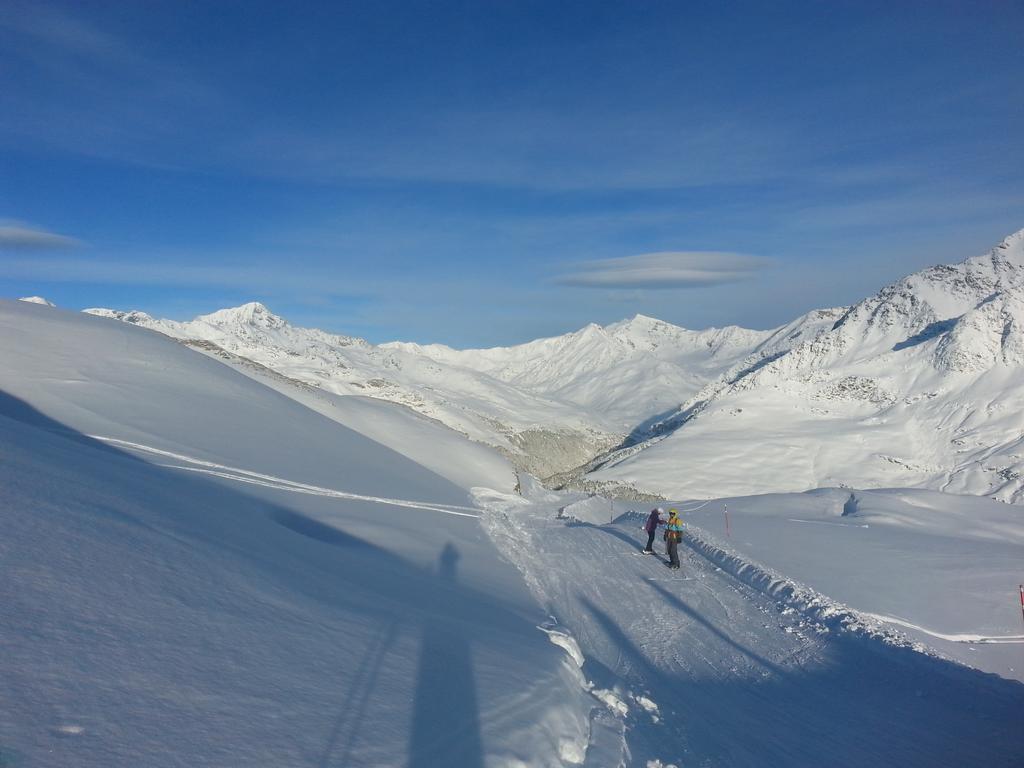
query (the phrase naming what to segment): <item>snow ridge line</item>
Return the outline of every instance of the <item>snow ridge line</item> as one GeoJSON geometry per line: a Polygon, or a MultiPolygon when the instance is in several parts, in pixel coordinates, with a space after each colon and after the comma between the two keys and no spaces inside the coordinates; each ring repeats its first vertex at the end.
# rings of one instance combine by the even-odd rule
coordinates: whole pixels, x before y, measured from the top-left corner
{"type": "Polygon", "coordinates": [[[481,515],[479,510],[475,508],[363,495],[288,480],[283,478],[219,464],[119,439],[96,435],[87,435],[91,438],[135,451],[177,460],[194,466],[182,466],[171,464],[159,464],[164,467],[207,474],[240,482],[292,492],[417,509],[479,519],[481,515]]]}
{"type": "Polygon", "coordinates": [[[828,630],[848,631],[881,641],[890,646],[911,649],[928,656],[939,657],[939,653],[921,643],[909,640],[900,632],[880,626],[873,615],[860,613],[837,601],[827,597],[811,588],[776,573],[767,567],[744,558],[695,533],[699,528],[689,525],[683,541],[690,549],[750,588],[778,601],[828,630]]]}

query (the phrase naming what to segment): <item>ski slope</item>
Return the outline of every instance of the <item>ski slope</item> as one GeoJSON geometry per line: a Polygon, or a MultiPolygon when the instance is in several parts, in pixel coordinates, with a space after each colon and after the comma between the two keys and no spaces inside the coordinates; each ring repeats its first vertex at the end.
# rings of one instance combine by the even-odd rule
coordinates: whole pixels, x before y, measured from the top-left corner
{"type": "Polygon", "coordinates": [[[594,728],[607,753],[617,746],[623,765],[788,766],[1017,766],[1024,758],[1024,736],[1019,727],[1024,685],[944,660],[828,598],[763,570],[752,561],[717,549],[704,529],[689,524],[679,573],[665,568],[661,558],[638,554],[646,539],[640,515],[621,514],[613,525],[559,520],[554,517],[564,497],[533,487],[528,500],[493,495],[480,499],[488,509],[486,521],[500,544],[556,619],[567,647],[606,706],[601,729],[594,728]]]}

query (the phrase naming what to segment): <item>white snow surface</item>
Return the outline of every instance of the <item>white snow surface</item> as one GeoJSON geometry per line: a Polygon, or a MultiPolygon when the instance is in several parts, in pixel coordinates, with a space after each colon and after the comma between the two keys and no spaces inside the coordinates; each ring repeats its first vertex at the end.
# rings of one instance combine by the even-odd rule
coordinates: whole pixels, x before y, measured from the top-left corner
{"type": "Polygon", "coordinates": [[[574,501],[560,508],[559,517],[563,519],[599,525],[611,522],[615,515],[614,502],[599,495],[591,495],[585,498],[574,501]]]}
{"type": "Polygon", "coordinates": [[[1019,594],[1020,564],[1024,559],[1024,509],[992,500],[917,489],[852,490],[822,489],[800,494],[780,494],[716,500],[710,503],[680,503],[684,521],[699,528],[708,548],[755,564],[761,569],[809,587],[859,613],[903,630],[910,638],[966,665],[1024,682],[1024,627],[1019,594]]]}
{"type": "Polygon", "coordinates": [[[197,349],[211,355],[249,377],[301,403],[309,408],[374,440],[466,489],[481,486],[508,490],[513,489],[517,481],[517,474],[509,462],[495,450],[483,444],[467,441],[465,437],[437,421],[424,416],[405,406],[374,398],[352,395],[340,395],[279,374],[271,369],[219,348],[199,345],[197,349]]]}

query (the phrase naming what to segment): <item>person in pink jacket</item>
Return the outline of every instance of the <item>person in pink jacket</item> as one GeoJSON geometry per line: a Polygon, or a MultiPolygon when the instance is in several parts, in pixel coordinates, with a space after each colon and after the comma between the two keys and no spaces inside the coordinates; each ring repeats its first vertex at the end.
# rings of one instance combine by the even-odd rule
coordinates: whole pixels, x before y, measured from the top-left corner
{"type": "Polygon", "coordinates": [[[660,515],[663,511],[660,507],[652,510],[647,519],[644,529],[648,534],[648,540],[643,552],[646,554],[654,554],[653,545],[658,526],[663,525],[664,521],[661,520],[660,515]]]}

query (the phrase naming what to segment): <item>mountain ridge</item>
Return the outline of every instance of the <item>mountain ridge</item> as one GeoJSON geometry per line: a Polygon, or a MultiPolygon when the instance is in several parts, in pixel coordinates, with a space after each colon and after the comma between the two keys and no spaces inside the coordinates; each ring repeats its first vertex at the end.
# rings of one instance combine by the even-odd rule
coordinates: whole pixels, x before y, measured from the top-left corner
{"type": "Polygon", "coordinates": [[[930,267],[897,280],[849,308],[828,328],[777,354],[745,359],[734,374],[710,383],[663,421],[664,427],[638,447],[608,455],[588,476],[592,481],[630,482],[665,493],[707,495],[712,485],[709,480],[661,481],[668,465],[685,466],[732,489],[753,487],[710,468],[726,457],[755,469],[756,482],[777,490],[814,487],[825,484],[879,487],[908,485],[983,494],[1015,503],[1024,500],[1023,420],[1014,416],[1024,405],[1017,393],[1024,385],[1024,230],[1010,235],[988,253],[956,264],[930,267]],[[735,437],[731,448],[720,446],[722,435],[734,435],[734,419],[745,422],[744,438],[735,437]],[[836,450],[842,436],[847,450],[836,450]],[[779,450],[776,461],[768,453],[779,450]]]}
{"type": "Polygon", "coordinates": [[[86,310],[161,331],[182,340],[201,339],[290,377],[338,394],[363,394],[405,405],[470,437],[498,448],[531,474],[616,493],[630,489],[656,495],[709,495],[708,483],[680,482],[681,469],[736,461],[736,443],[783,447],[772,461],[739,449],[753,465],[775,468],[738,483],[714,471],[722,494],[805,489],[824,483],[879,487],[888,483],[967,490],[1013,501],[1024,499],[1018,476],[1024,468],[1014,446],[1015,421],[1006,415],[1024,363],[1024,233],[1024,229],[1008,236],[987,253],[955,264],[927,267],[895,281],[848,307],[815,309],[778,328],[761,331],[732,326],[693,331],[641,314],[604,326],[593,323],[570,333],[505,347],[459,350],[445,345],[396,342],[374,345],[359,338],[294,327],[256,301],[178,323],[112,310],[86,310]],[[811,462],[793,455],[837,453],[824,444],[830,429],[841,425],[840,438],[872,449],[848,451],[840,458],[811,462]],[[891,441],[899,450],[885,449],[880,425],[897,423],[905,430],[891,441]],[[678,446],[699,432],[713,442],[679,451],[678,446]],[[937,432],[953,447],[938,451],[924,435],[937,432]],[[738,435],[723,414],[744,423],[738,435]],[[1003,481],[984,483],[978,477],[996,475],[1003,481]],[[981,457],[988,440],[997,449],[981,457]],[[716,435],[701,433],[713,421],[716,435]],[[861,469],[841,469],[845,461],[861,469]]]}
{"type": "Polygon", "coordinates": [[[696,392],[711,372],[723,369],[770,333],[735,327],[692,331],[643,315],[604,327],[593,323],[575,332],[515,346],[478,350],[456,350],[443,345],[417,345],[399,342],[374,345],[362,339],[293,326],[256,301],[178,322],[156,319],[143,312],[88,308],[85,312],[146,327],[185,342],[201,342],[200,351],[240,356],[295,380],[341,395],[364,395],[401,404],[505,453],[519,468],[544,477],[570,470],[626,440],[635,424],[649,417],[648,408],[671,409],[688,393],[696,392]],[[687,368],[703,368],[696,374],[687,368]]]}

